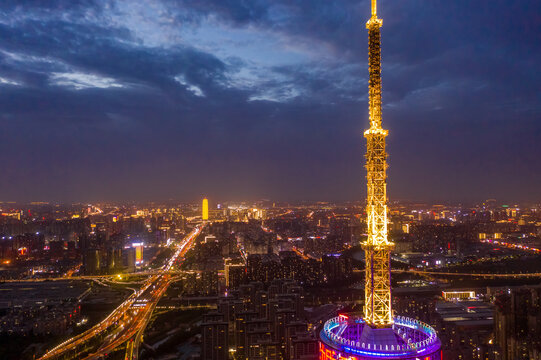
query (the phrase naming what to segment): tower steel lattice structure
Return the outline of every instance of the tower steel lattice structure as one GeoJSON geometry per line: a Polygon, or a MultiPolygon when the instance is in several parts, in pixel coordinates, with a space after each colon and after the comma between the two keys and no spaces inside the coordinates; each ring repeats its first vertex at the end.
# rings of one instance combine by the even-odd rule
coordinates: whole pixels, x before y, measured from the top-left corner
{"type": "Polygon", "coordinates": [[[390,327],[393,323],[393,318],[391,301],[390,254],[393,248],[393,243],[388,241],[387,220],[386,171],[387,167],[386,138],[388,131],[382,128],[381,104],[381,38],[380,29],[383,21],[377,17],[377,0],[372,0],[372,15],[366,25],[369,35],[369,112],[370,128],[363,133],[367,140],[366,162],[367,178],[367,203],[366,207],[367,219],[368,237],[364,245],[366,263],[365,278],[365,297],[364,318],[367,323],[374,327],[390,327]]]}
{"type": "Polygon", "coordinates": [[[390,360],[441,360],[441,344],[434,329],[429,325],[416,320],[394,315],[391,304],[390,254],[394,246],[388,239],[387,220],[386,170],[387,166],[386,139],[388,132],[382,128],[381,103],[381,62],[380,29],[383,21],[377,17],[377,0],[372,0],[372,15],[366,25],[369,35],[369,110],[370,128],[363,133],[367,140],[366,162],[367,178],[367,202],[366,206],[368,233],[368,238],[363,244],[366,259],[365,304],[362,316],[354,314],[341,314],[326,321],[319,334],[320,360],[372,360],[384,358],[390,360]]]}

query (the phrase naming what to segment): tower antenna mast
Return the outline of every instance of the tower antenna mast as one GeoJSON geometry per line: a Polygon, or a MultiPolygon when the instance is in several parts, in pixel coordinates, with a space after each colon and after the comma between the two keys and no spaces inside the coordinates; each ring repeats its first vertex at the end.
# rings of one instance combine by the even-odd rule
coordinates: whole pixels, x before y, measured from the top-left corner
{"type": "Polygon", "coordinates": [[[428,325],[417,320],[401,316],[394,316],[391,299],[391,271],[390,256],[395,244],[388,240],[387,215],[386,173],[387,165],[386,138],[388,131],[382,128],[381,95],[381,38],[380,29],[383,21],[377,17],[377,0],[371,0],[372,14],[366,25],[369,37],[369,127],[364,133],[366,140],[366,168],[367,190],[366,207],[367,239],[362,244],[365,254],[365,301],[363,316],[341,314],[326,321],[320,333],[320,360],[339,360],[343,359],[372,360],[380,359],[395,360],[410,359],[441,360],[441,344],[434,329],[428,325]]]}
{"type": "Polygon", "coordinates": [[[370,128],[363,133],[367,140],[366,162],[367,178],[367,202],[366,206],[368,237],[363,246],[365,253],[365,296],[364,319],[370,325],[377,328],[393,326],[393,317],[391,301],[390,256],[394,244],[388,241],[386,179],[387,159],[385,139],[388,132],[382,128],[381,105],[381,38],[380,29],[383,21],[377,17],[377,0],[372,0],[372,16],[368,21],[366,25],[369,35],[369,108],[370,128]]]}

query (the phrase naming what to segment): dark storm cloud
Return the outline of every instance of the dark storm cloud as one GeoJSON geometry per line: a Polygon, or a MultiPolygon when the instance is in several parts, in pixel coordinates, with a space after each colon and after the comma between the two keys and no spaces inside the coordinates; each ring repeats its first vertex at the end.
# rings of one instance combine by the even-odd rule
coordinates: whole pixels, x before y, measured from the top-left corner
{"type": "MultiPolygon", "coordinates": [[[[5,172],[0,181],[1,199],[70,200],[175,198],[194,199],[203,193],[222,199],[269,196],[284,199],[362,199],[362,129],[367,126],[366,35],[363,23],[369,15],[369,1],[286,0],[198,0],[141,2],[126,0],[96,1],[3,1],[0,6],[0,157],[5,172]]],[[[381,2],[379,10],[383,19],[384,121],[390,131],[390,193],[393,198],[476,200],[488,197],[540,201],[537,185],[541,179],[539,142],[541,138],[540,51],[540,3],[533,0],[516,2],[426,1],[417,0],[381,2]]]]}
{"type": "Polygon", "coordinates": [[[55,10],[68,11],[72,10],[83,11],[90,9],[96,10],[100,9],[104,1],[100,0],[69,0],[71,1],[59,0],[3,0],[0,4],[0,9],[6,11],[21,10],[26,11],[39,9],[42,10],[55,10]]]}
{"type": "MultiPolygon", "coordinates": [[[[50,69],[42,69],[62,71],[71,66],[76,68],[115,77],[123,81],[164,87],[174,82],[173,77],[180,73],[185,73],[202,83],[211,83],[213,76],[224,70],[224,64],[210,54],[206,54],[193,49],[180,47],[164,52],[157,49],[149,49],[123,45],[119,40],[130,39],[121,29],[117,31],[97,26],[85,24],[70,24],[58,21],[45,23],[37,21],[30,21],[17,28],[11,28],[4,26],[0,26],[0,44],[3,49],[16,54],[21,53],[19,63],[23,69],[33,62],[32,57],[50,58],[42,61],[49,65],[50,69]]],[[[3,55],[4,61],[10,55],[3,55]]]]}
{"type": "MultiPolygon", "coordinates": [[[[174,10],[182,9],[182,13],[188,12],[193,20],[198,20],[203,17],[216,16],[239,25],[250,24],[261,20],[267,18],[270,5],[269,1],[261,0],[224,0],[220,1],[208,0],[182,0],[178,1],[172,0],[165,0],[164,2],[174,10]]],[[[184,16],[180,17],[184,20],[184,16]]]]}

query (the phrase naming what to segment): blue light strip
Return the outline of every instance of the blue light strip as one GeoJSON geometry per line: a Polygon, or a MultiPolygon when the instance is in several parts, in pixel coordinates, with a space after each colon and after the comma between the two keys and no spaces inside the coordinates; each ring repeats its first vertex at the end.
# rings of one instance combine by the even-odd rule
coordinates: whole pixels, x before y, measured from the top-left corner
{"type": "Polygon", "coordinates": [[[395,318],[395,325],[401,328],[408,328],[421,333],[427,337],[422,341],[403,345],[392,350],[372,349],[361,348],[358,346],[351,346],[353,339],[349,339],[339,336],[332,331],[342,326],[350,323],[361,324],[365,323],[362,318],[344,319],[337,317],[330,319],[326,322],[320,335],[322,340],[337,351],[342,351],[346,353],[377,357],[390,358],[395,358],[405,356],[414,356],[433,352],[439,349],[439,343],[436,332],[432,327],[420,321],[399,316],[395,318]]]}
{"type": "Polygon", "coordinates": [[[355,353],[363,355],[375,356],[384,357],[390,357],[403,356],[415,354],[415,353],[410,352],[400,353],[381,353],[365,351],[360,350],[347,347],[344,346],[344,349],[348,352],[355,353]]]}

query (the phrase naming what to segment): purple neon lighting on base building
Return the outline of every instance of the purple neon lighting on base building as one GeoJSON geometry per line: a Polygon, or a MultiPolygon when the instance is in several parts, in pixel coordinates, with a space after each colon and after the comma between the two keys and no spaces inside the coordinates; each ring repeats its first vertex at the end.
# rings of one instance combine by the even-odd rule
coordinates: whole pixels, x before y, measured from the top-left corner
{"type": "Polygon", "coordinates": [[[403,317],[395,317],[393,326],[385,328],[374,328],[365,323],[361,317],[350,317],[341,315],[327,321],[320,333],[320,360],[338,360],[342,359],[355,360],[382,359],[406,359],[441,360],[440,342],[434,329],[428,325],[419,321],[403,317]]]}

